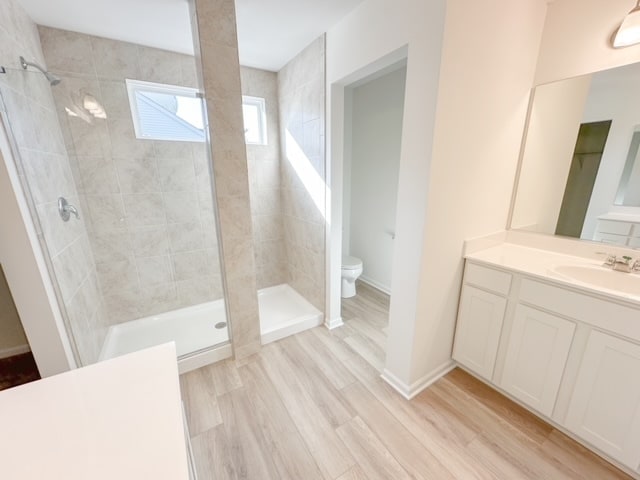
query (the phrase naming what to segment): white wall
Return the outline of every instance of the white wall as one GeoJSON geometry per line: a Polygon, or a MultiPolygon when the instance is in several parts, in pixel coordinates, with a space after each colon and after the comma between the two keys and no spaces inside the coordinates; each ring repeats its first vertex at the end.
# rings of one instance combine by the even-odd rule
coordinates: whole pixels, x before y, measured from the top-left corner
{"type": "MultiPolygon", "coordinates": [[[[341,168],[342,126],[338,109],[343,101],[343,92],[336,83],[408,43],[408,65],[400,170],[390,321],[385,378],[409,396],[449,366],[461,279],[463,241],[468,238],[505,229],[527,108],[543,26],[546,4],[538,0],[519,1],[495,0],[480,2],[448,0],[444,25],[445,2],[402,1],[389,8],[387,1],[368,0],[328,33],[327,76],[331,91],[332,168],[341,168]]],[[[332,183],[333,204],[341,187],[340,180],[332,183]]],[[[337,246],[332,242],[332,257],[337,246]]]]}
{"type": "Polygon", "coordinates": [[[462,250],[465,239],[489,234],[504,229],[506,224],[529,98],[547,5],[539,0],[489,0],[481,2],[448,0],[439,88],[437,118],[427,206],[427,224],[422,258],[414,341],[411,351],[411,378],[420,384],[420,379],[428,380],[435,369],[449,362],[463,268],[462,250]]]}
{"type": "Polygon", "coordinates": [[[345,172],[350,169],[350,182],[345,184],[345,219],[343,231],[348,230],[350,241],[348,253],[363,260],[364,270],[361,278],[385,292],[390,292],[395,228],[397,194],[406,75],[406,66],[353,88],[352,94],[351,141],[350,167],[345,161],[345,172]]]}
{"type": "Polygon", "coordinates": [[[624,17],[634,6],[634,2],[630,0],[556,0],[549,4],[538,61],[535,83],[540,84],[585,74],[640,61],[640,45],[619,49],[612,49],[609,41],[612,34],[618,28],[624,17]]]}
{"type": "Polygon", "coordinates": [[[350,254],[351,232],[351,182],[352,152],[353,103],[353,88],[344,88],[344,133],[343,180],[342,211],[342,250],[343,254],[350,254]]]}
{"type": "Polygon", "coordinates": [[[340,279],[342,207],[342,176],[344,145],[344,87],[400,60],[408,55],[406,91],[398,188],[398,205],[393,266],[392,298],[386,368],[402,384],[411,383],[411,342],[415,335],[416,309],[420,276],[419,262],[423,254],[423,240],[431,149],[435,115],[445,1],[399,0],[391,6],[386,0],[367,0],[327,32],[328,140],[330,147],[330,191],[328,197],[331,212],[327,219],[330,226],[328,265],[328,292],[327,323],[330,327],[340,323],[340,279]]]}
{"type": "Polygon", "coordinates": [[[564,81],[540,86],[536,89],[534,100],[530,115],[516,197],[511,224],[511,228],[523,229],[554,235],[577,137],[583,115],[591,81],[591,76],[587,75],[564,81]]]}

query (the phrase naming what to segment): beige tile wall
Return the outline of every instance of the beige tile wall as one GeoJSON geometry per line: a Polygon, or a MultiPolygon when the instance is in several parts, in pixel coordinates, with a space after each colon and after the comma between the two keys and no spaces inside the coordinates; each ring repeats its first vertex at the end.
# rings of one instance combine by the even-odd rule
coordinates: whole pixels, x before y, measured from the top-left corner
{"type": "Polygon", "coordinates": [[[0,65],[10,68],[7,74],[0,74],[0,88],[11,130],[18,147],[17,165],[25,190],[31,192],[27,199],[33,214],[34,224],[45,249],[45,256],[55,274],[54,283],[67,326],[82,363],[92,363],[97,359],[106,331],[107,322],[100,294],[96,269],[87,234],[86,212],[82,208],[73,180],[69,160],[62,136],[49,83],[41,73],[33,71],[26,72],[21,69],[17,58],[21,55],[30,60],[44,64],[37,27],[14,0],[3,0],[0,4],[0,65]],[[81,219],[63,223],[55,207],[58,196],[64,196],[80,209],[81,219]]]}
{"type": "Polygon", "coordinates": [[[193,32],[197,32],[196,50],[201,68],[199,74],[200,84],[204,87],[211,139],[214,175],[219,216],[228,298],[228,311],[230,315],[235,358],[248,356],[260,349],[260,328],[258,310],[256,275],[248,178],[247,153],[244,140],[241,98],[241,88],[234,0],[191,0],[190,5],[193,32]]]}
{"type": "Polygon", "coordinates": [[[278,92],[280,107],[279,117],[282,130],[282,157],[281,172],[282,210],[284,217],[284,234],[287,257],[288,282],[320,310],[324,311],[325,299],[325,189],[326,180],[325,157],[325,40],[323,35],[317,39],[286,65],[278,74],[278,92]]]}
{"type": "Polygon", "coordinates": [[[136,139],[125,82],[125,78],[190,87],[197,87],[195,57],[52,28],[39,27],[44,54],[50,69],[63,79],[54,93],[74,176],[88,220],[89,237],[97,267],[97,273],[110,323],[118,323],[217,299],[223,297],[209,169],[205,144],[193,142],[168,142],[136,139]],[[91,94],[104,106],[108,119],[93,119],[91,124],[78,117],[69,116],[64,110],[82,101],[85,94],[91,94]]]}
{"type": "Polygon", "coordinates": [[[284,229],[281,196],[281,183],[280,172],[281,164],[280,137],[278,115],[278,90],[276,73],[241,66],[242,94],[265,98],[267,126],[267,145],[246,145],[255,254],[257,289],[273,286],[288,282],[288,272],[284,236],[284,229]]]}

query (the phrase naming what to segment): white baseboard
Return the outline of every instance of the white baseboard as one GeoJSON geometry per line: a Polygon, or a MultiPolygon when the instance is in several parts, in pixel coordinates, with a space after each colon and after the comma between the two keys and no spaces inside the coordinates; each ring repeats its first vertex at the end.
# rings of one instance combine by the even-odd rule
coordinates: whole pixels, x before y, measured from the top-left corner
{"type": "Polygon", "coordinates": [[[30,352],[30,348],[28,344],[24,344],[26,345],[22,345],[10,348],[0,349],[0,359],[9,357],[30,352]]]}
{"type": "Polygon", "coordinates": [[[340,327],[344,325],[344,323],[341,317],[337,317],[332,319],[326,318],[324,324],[327,329],[332,330],[336,328],[340,327]]]}
{"type": "Polygon", "coordinates": [[[455,363],[451,359],[439,367],[408,385],[386,369],[385,369],[380,377],[384,380],[406,399],[410,400],[456,367],[455,363]]]}
{"type": "Polygon", "coordinates": [[[359,276],[359,280],[368,285],[387,294],[387,295],[391,295],[391,289],[388,287],[381,284],[370,278],[363,275],[359,276]]]}

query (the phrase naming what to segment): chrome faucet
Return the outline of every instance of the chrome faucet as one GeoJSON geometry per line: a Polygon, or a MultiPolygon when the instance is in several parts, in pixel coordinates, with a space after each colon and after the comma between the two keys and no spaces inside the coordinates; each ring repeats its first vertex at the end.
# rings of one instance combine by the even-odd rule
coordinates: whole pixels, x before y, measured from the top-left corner
{"type": "Polygon", "coordinates": [[[635,260],[632,264],[632,257],[628,256],[617,257],[616,255],[609,254],[604,262],[604,266],[610,267],[615,271],[627,273],[635,273],[640,272],[640,258],[635,260]]]}
{"type": "Polygon", "coordinates": [[[632,257],[628,256],[624,256],[620,258],[616,258],[616,259],[613,265],[613,270],[622,272],[626,273],[630,273],[631,271],[631,265],[630,263],[632,259],[632,257]]]}

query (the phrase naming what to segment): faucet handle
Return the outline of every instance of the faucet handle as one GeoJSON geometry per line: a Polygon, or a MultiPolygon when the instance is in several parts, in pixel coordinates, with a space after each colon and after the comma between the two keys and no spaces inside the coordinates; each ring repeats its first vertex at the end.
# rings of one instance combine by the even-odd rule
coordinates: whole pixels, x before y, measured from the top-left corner
{"type": "Polygon", "coordinates": [[[78,211],[75,206],[69,204],[65,197],[59,197],[58,202],[58,210],[61,217],[64,222],[68,222],[72,213],[78,220],[80,217],[78,211]]]}
{"type": "Polygon", "coordinates": [[[613,266],[616,262],[617,258],[616,255],[612,254],[607,254],[606,261],[605,259],[604,265],[607,266],[613,266]]]}
{"type": "Polygon", "coordinates": [[[631,267],[632,272],[640,272],[640,258],[639,258],[635,260],[631,267]]]}

